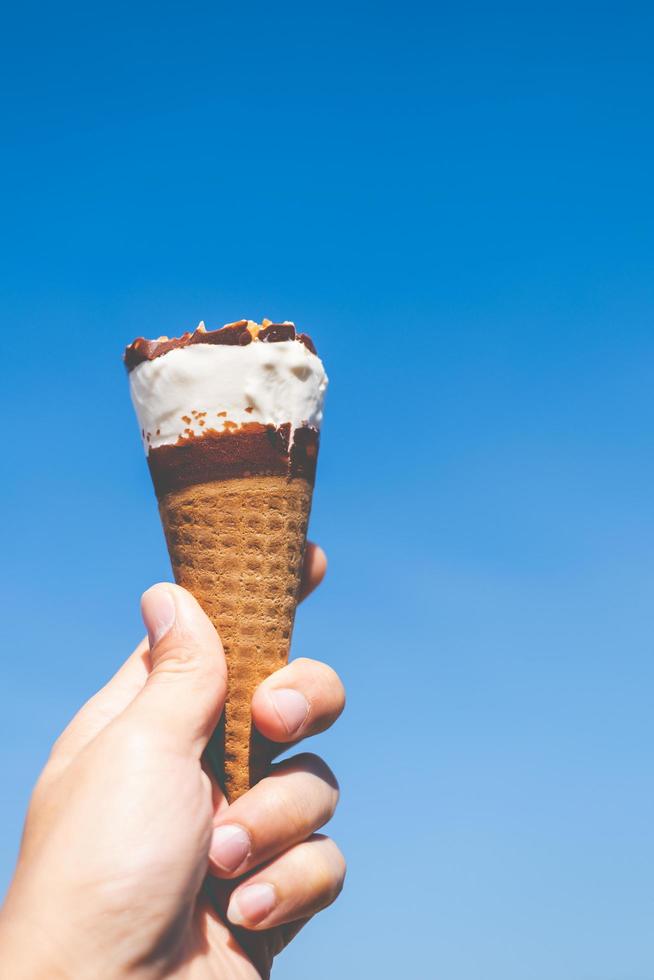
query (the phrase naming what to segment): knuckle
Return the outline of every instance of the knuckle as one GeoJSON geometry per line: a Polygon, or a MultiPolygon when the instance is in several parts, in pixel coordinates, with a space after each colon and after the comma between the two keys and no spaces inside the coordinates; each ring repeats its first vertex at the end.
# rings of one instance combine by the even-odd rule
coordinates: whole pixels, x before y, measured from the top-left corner
{"type": "Polygon", "coordinates": [[[302,753],[278,767],[279,771],[299,778],[283,789],[279,787],[278,793],[283,793],[284,799],[283,805],[285,810],[292,810],[297,818],[296,827],[302,831],[313,830],[331,819],[338,804],[340,793],[338,783],[332,771],[321,758],[311,753],[302,753]]]}
{"type": "Polygon", "coordinates": [[[311,823],[309,811],[309,805],[306,795],[295,793],[279,785],[272,785],[269,789],[267,795],[267,809],[270,814],[274,814],[277,821],[282,816],[286,837],[295,840],[303,838],[311,828],[311,823]]]}
{"type": "Polygon", "coordinates": [[[316,723],[322,726],[327,721],[332,722],[339,717],[344,709],[346,701],[346,694],[344,686],[339,676],[333,668],[325,663],[318,661],[304,659],[294,662],[300,664],[300,681],[299,686],[309,690],[312,713],[316,714],[316,723]]]}
{"type": "Polygon", "coordinates": [[[51,747],[48,759],[48,764],[54,763],[56,764],[68,757],[67,745],[68,739],[68,734],[66,730],[56,738],[51,747]]]}
{"type": "Polygon", "coordinates": [[[325,773],[329,773],[329,768],[322,758],[314,753],[306,751],[299,753],[281,765],[292,771],[304,771],[310,774],[322,776],[325,773]]]}
{"type": "Polygon", "coordinates": [[[344,686],[338,674],[330,665],[319,662],[320,670],[322,674],[322,683],[331,690],[332,695],[337,702],[345,702],[345,691],[344,686]]]}
{"type": "Polygon", "coordinates": [[[49,761],[40,775],[31,793],[29,807],[29,812],[32,813],[37,811],[46,804],[51,787],[58,775],[57,767],[52,765],[52,761],[49,761]]]}
{"type": "Polygon", "coordinates": [[[311,854],[306,855],[312,866],[311,870],[315,885],[315,890],[320,899],[321,905],[325,907],[335,901],[343,889],[346,872],[346,866],[344,858],[339,848],[330,838],[322,837],[317,837],[310,840],[318,846],[311,849],[311,854]]]}
{"type": "Polygon", "coordinates": [[[337,799],[340,792],[340,788],[336,777],[331,769],[321,757],[313,753],[307,752],[303,752],[294,757],[288,762],[289,768],[303,771],[316,778],[328,786],[331,790],[337,794],[337,799]]]}
{"type": "Polygon", "coordinates": [[[292,662],[303,672],[307,672],[313,674],[318,682],[320,688],[329,690],[335,700],[345,700],[345,692],[343,684],[337,672],[329,665],[321,661],[305,658],[299,658],[292,662]]]}
{"type": "Polygon", "coordinates": [[[344,888],[345,878],[345,872],[343,876],[338,879],[333,888],[330,894],[328,904],[332,904],[339,896],[344,888]]]}
{"type": "Polygon", "coordinates": [[[177,671],[191,670],[197,667],[200,662],[199,652],[192,642],[181,642],[177,638],[175,642],[158,651],[158,655],[155,667],[155,671],[162,671],[166,670],[177,671]]]}
{"type": "Polygon", "coordinates": [[[137,724],[123,720],[120,724],[115,725],[109,730],[105,732],[104,739],[109,751],[117,757],[129,759],[135,769],[149,765],[154,754],[158,750],[157,733],[148,725],[137,724]]]}
{"type": "Polygon", "coordinates": [[[221,664],[221,659],[193,643],[176,643],[164,652],[153,668],[151,679],[164,683],[169,680],[174,681],[183,674],[185,681],[193,684],[201,691],[224,681],[224,671],[221,664]]]}
{"type": "Polygon", "coordinates": [[[337,865],[338,893],[342,890],[347,873],[347,862],[339,847],[334,844],[335,858],[337,865]]]}
{"type": "Polygon", "coordinates": [[[330,905],[340,894],[344,886],[347,868],[344,856],[338,847],[331,839],[327,838],[323,846],[325,864],[328,869],[328,873],[329,879],[325,891],[328,901],[330,905]]]}

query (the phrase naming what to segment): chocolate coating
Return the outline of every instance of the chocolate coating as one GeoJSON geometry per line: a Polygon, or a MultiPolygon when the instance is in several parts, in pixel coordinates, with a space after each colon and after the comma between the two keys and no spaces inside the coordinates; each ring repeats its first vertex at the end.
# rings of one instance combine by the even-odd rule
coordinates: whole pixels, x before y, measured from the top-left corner
{"type": "MultiPolygon", "coordinates": [[[[199,330],[184,333],[179,337],[163,341],[151,340],[139,337],[126,347],[123,358],[128,372],[144,361],[150,361],[164,355],[172,350],[198,344],[240,346],[245,346],[252,342],[252,337],[247,327],[247,320],[242,320],[213,331],[199,330]]],[[[318,354],[310,337],[306,334],[296,335],[295,327],[291,324],[282,324],[272,323],[259,331],[258,338],[262,342],[272,343],[291,340],[297,340],[305,345],[312,353],[318,354]]]]}
{"type": "Polygon", "coordinates": [[[257,338],[261,341],[271,343],[292,340],[296,340],[296,332],[293,324],[277,323],[271,323],[260,331],[257,338]]]}
{"type": "Polygon", "coordinates": [[[313,354],[317,355],[317,351],[315,346],[311,338],[308,334],[303,333],[299,333],[296,338],[299,342],[303,343],[306,348],[313,354]]]}
{"type": "Polygon", "coordinates": [[[190,344],[235,345],[244,346],[252,342],[252,338],[247,328],[247,321],[240,321],[239,323],[231,324],[214,331],[195,331],[192,336],[190,344]]]}
{"type": "Polygon", "coordinates": [[[315,428],[303,427],[295,430],[293,443],[289,453],[290,422],[278,427],[249,422],[235,430],[222,432],[208,430],[201,435],[180,439],[177,444],[160,446],[149,451],[148,463],[157,498],[161,498],[171,491],[199,483],[255,475],[285,475],[289,477],[302,477],[314,484],[319,444],[319,433],[315,428]]]}

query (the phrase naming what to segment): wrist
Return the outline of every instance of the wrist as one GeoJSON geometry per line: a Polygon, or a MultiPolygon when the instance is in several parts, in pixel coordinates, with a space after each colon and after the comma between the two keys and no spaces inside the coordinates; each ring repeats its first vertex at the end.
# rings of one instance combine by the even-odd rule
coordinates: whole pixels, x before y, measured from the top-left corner
{"type": "Polygon", "coordinates": [[[130,977],[146,980],[165,976],[163,971],[157,968],[132,970],[120,962],[121,957],[115,957],[115,950],[100,952],[93,942],[89,947],[85,942],[89,930],[82,929],[77,936],[56,923],[43,922],[36,916],[30,915],[30,909],[16,908],[8,902],[0,911],[0,980],[90,980],[126,980],[130,977]]]}
{"type": "Polygon", "coordinates": [[[41,980],[46,976],[52,980],[73,980],[64,965],[61,952],[41,928],[8,910],[2,909],[0,913],[0,980],[7,978],[14,980],[41,980]]]}

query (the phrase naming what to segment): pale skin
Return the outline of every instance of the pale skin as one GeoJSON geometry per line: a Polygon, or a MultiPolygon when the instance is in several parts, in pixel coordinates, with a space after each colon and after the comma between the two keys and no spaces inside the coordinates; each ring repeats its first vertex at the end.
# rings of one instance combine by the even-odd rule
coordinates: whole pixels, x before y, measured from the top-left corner
{"type": "MultiPolygon", "coordinates": [[[[5,980],[111,980],[115,978],[213,980],[255,980],[269,975],[273,958],[314,914],[331,903],[340,892],[345,874],[344,859],[334,842],[316,832],[331,818],[338,800],[338,785],[324,761],[303,753],[272,767],[270,774],[230,807],[203,765],[203,751],[223,709],[227,675],[221,643],[213,627],[189,592],[166,582],[148,589],[141,602],[148,635],[108,684],[83,707],[57,741],[32,795],[15,875],[0,915],[0,979],[5,980]]],[[[252,700],[252,721],[264,736],[278,744],[279,752],[330,726],[342,711],[345,692],[336,674],[324,664],[300,658],[274,674],[259,687],[252,700]]],[[[302,593],[308,594],[323,578],[327,561],[319,547],[308,546],[302,593]]]]}

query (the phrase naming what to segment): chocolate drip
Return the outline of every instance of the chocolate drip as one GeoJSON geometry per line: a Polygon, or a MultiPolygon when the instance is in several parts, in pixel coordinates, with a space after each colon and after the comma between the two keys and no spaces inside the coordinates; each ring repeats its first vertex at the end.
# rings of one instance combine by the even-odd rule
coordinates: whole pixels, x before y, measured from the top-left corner
{"type": "Polygon", "coordinates": [[[319,444],[318,431],[310,427],[302,427],[295,430],[293,441],[290,451],[290,470],[292,474],[298,473],[305,475],[310,470],[312,481],[315,476],[319,444]]]}

